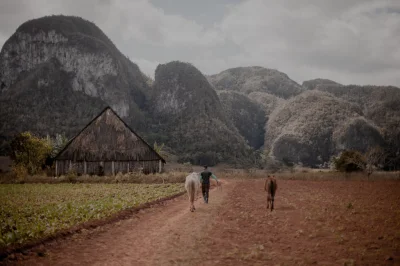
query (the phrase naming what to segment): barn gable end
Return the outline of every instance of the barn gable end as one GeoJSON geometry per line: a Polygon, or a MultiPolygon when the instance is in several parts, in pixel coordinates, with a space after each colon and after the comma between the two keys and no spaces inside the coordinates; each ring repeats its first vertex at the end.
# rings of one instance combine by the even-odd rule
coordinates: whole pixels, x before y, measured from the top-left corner
{"type": "Polygon", "coordinates": [[[142,168],[144,172],[160,172],[165,161],[156,151],[137,134],[108,106],[79,133],[72,139],[68,143],[64,149],[55,157],[56,165],[56,175],[63,174],[69,171],[74,171],[83,174],[99,174],[103,169],[105,174],[112,174],[129,172],[138,168],[142,168]]]}

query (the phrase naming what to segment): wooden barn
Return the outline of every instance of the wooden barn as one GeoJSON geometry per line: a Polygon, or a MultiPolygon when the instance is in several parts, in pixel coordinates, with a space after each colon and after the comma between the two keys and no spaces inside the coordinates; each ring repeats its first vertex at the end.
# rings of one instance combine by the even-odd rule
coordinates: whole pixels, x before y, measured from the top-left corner
{"type": "Polygon", "coordinates": [[[55,172],[56,176],[63,175],[72,171],[78,174],[101,175],[114,175],[120,172],[124,173],[138,171],[142,171],[146,174],[151,173],[162,172],[164,167],[165,161],[156,151],[137,134],[108,106],[84,128],[80,133],[70,140],[63,150],[55,157],[55,172]]]}

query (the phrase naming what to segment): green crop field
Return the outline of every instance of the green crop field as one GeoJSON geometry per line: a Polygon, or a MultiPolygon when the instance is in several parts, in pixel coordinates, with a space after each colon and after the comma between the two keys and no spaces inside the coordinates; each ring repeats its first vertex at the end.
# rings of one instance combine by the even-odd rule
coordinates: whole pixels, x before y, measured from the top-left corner
{"type": "Polygon", "coordinates": [[[176,194],[183,191],[183,184],[167,184],[163,185],[157,184],[47,184],[8,184],[6,185],[0,185],[0,248],[13,244],[22,244],[28,241],[52,235],[61,229],[65,229],[89,220],[103,218],[122,210],[140,205],[144,203],[176,194]]]}

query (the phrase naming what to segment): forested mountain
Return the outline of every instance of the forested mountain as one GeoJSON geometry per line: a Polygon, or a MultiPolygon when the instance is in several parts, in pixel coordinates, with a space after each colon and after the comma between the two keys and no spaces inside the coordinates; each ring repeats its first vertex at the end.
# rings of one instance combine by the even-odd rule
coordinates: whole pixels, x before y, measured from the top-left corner
{"type": "Polygon", "coordinates": [[[197,164],[214,164],[220,162],[228,162],[233,163],[242,161],[247,157],[250,149],[232,122],[231,117],[225,113],[218,95],[201,72],[189,63],[171,62],[164,65],[159,65],[156,70],[152,91],[152,117],[154,122],[150,130],[153,134],[158,134],[158,138],[161,139],[181,157],[181,161],[190,161],[197,164]]]}
{"type": "Polygon", "coordinates": [[[7,144],[14,134],[27,130],[40,135],[63,133],[71,138],[99,113],[105,106],[111,106],[125,122],[144,137],[151,145],[155,142],[165,144],[168,151],[176,155],[179,161],[200,164],[232,163],[238,166],[247,166],[257,161],[260,152],[276,160],[311,166],[320,166],[345,149],[355,149],[363,152],[374,146],[382,146],[391,153],[394,159],[400,152],[400,89],[395,87],[343,85],[329,79],[317,79],[305,81],[300,85],[278,70],[259,67],[237,67],[206,77],[194,65],[176,61],[158,65],[154,80],[144,75],[138,66],[121,53],[107,36],[94,24],[79,17],[61,16],[50,16],[29,21],[21,25],[3,46],[0,55],[0,151],[4,154],[7,150],[7,144]]]}
{"type": "Polygon", "coordinates": [[[207,77],[216,90],[226,90],[240,92],[245,94],[249,94],[252,92],[262,92],[271,94],[281,98],[287,99],[300,93],[305,89],[291,79],[285,74],[274,69],[269,69],[261,67],[239,67],[235,68],[229,69],[218,74],[207,77]]]}

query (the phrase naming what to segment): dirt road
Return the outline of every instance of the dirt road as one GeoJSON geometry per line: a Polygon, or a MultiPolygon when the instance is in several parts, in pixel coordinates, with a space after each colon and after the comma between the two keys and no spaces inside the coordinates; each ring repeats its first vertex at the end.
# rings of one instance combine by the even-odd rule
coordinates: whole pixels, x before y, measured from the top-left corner
{"type": "Polygon", "coordinates": [[[41,257],[36,255],[28,255],[26,259],[17,263],[23,265],[400,265],[400,182],[290,181],[279,181],[275,212],[266,211],[266,195],[262,192],[263,180],[227,181],[222,190],[211,190],[209,204],[205,204],[199,199],[196,203],[196,212],[190,213],[186,195],[168,202],[163,206],[147,209],[128,219],[79,234],[65,240],[45,246],[41,257]]]}

